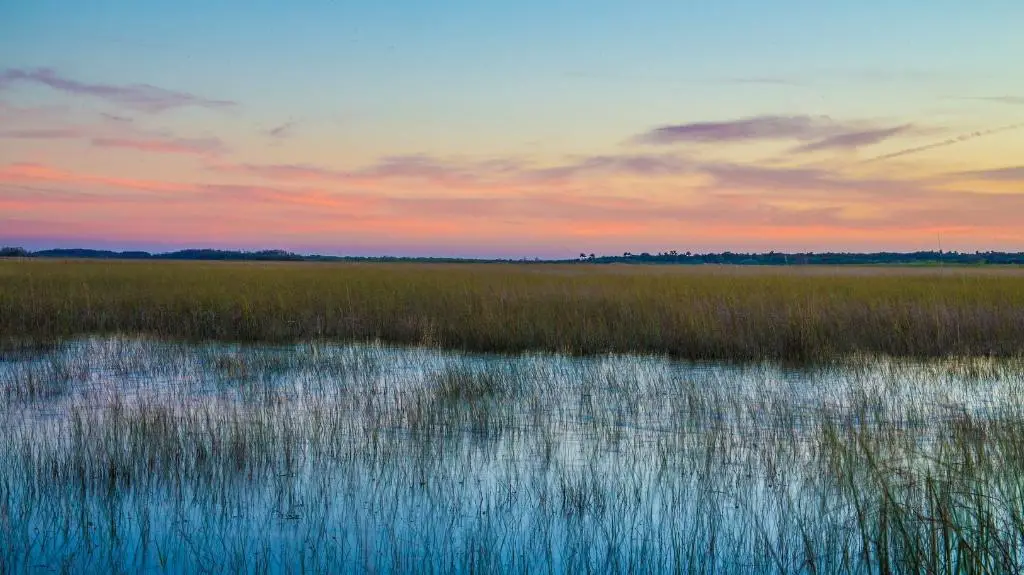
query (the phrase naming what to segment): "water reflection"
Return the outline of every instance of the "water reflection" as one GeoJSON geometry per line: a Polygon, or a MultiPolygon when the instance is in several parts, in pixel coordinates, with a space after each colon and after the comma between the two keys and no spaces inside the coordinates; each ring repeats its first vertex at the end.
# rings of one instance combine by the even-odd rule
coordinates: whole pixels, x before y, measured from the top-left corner
{"type": "Polygon", "coordinates": [[[0,362],[0,383],[6,406],[0,412],[7,442],[0,491],[1,571],[52,570],[86,571],[459,572],[873,572],[886,564],[897,572],[957,570],[967,565],[997,571],[1018,568],[1024,552],[1024,448],[1021,362],[978,359],[918,363],[866,358],[818,368],[680,363],[658,358],[491,357],[369,345],[264,347],[178,344],[124,338],[75,340],[53,350],[0,362]]]}

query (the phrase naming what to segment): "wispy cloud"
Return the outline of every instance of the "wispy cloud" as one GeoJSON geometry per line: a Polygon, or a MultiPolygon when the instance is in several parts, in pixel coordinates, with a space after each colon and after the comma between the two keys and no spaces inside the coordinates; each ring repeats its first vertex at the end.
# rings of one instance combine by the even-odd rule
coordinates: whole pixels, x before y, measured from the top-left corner
{"type": "Polygon", "coordinates": [[[982,180],[997,181],[1024,182],[1024,166],[1009,167],[981,170],[958,172],[956,176],[982,180]]]}
{"type": "MultiPolygon", "coordinates": [[[[72,109],[68,106],[64,105],[28,106],[22,106],[16,105],[0,100],[0,120],[4,125],[8,125],[18,122],[43,122],[66,117],[72,109]]],[[[4,82],[2,78],[2,72],[0,72],[0,91],[4,86],[4,82]]]]}
{"type": "Polygon", "coordinates": [[[18,68],[9,68],[0,72],[0,88],[17,82],[32,83],[45,86],[58,91],[74,95],[89,96],[101,99],[113,104],[148,113],[157,113],[177,108],[196,107],[215,109],[231,107],[236,105],[234,101],[209,99],[194,94],[166,89],[147,84],[110,84],[82,82],[58,74],[55,70],[47,68],[24,69],[18,68]]]}
{"type": "Polygon", "coordinates": [[[970,225],[980,229],[982,215],[1003,226],[1002,210],[1022,203],[1024,196],[1004,201],[995,194],[973,193],[951,187],[958,180],[944,176],[903,178],[848,172],[835,167],[793,166],[769,166],[728,162],[705,162],[673,155],[620,155],[569,157],[562,164],[539,167],[527,161],[498,158],[486,161],[459,162],[422,156],[389,157],[362,168],[345,171],[307,165],[257,165],[225,166],[226,171],[273,180],[275,185],[302,186],[305,192],[286,196],[259,194],[268,201],[279,201],[295,205],[321,205],[325,210],[364,186],[376,190],[361,196],[360,205],[377,212],[411,218],[448,218],[451,222],[482,215],[506,221],[541,222],[556,220],[598,226],[625,226],[635,230],[645,221],[658,226],[670,221],[704,225],[792,226],[795,234],[827,229],[898,230],[899,223],[878,210],[880,205],[899,211],[904,219],[923,229],[941,225],[945,229],[968,222],[958,212],[971,213],[970,225]],[[650,199],[627,190],[636,185],[618,177],[647,179],[652,185],[663,176],[678,196],[656,194],[650,199]],[[401,184],[411,178],[424,184],[410,188],[401,184]],[[694,176],[682,181],[679,176],[694,176]]]}
{"type": "MultiPolygon", "coordinates": [[[[526,191],[507,189],[501,194],[485,193],[451,196],[434,192],[410,196],[393,190],[388,193],[331,192],[315,187],[284,187],[260,185],[176,184],[108,177],[69,171],[38,164],[19,164],[0,169],[0,191],[14,184],[26,193],[0,195],[0,200],[18,201],[25,205],[53,206],[69,201],[136,206],[140,209],[153,210],[156,204],[172,207],[183,206],[237,205],[237,216],[258,209],[266,213],[271,207],[279,213],[282,208],[297,209],[308,226],[310,214],[317,214],[316,220],[333,221],[336,214],[358,215],[361,219],[378,221],[383,228],[396,222],[423,225],[433,222],[464,223],[485,216],[496,225],[546,225],[557,223],[562,226],[614,228],[618,225],[640,230],[642,226],[676,224],[680,221],[719,223],[753,220],[762,223],[829,222],[834,209],[773,207],[749,203],[738,205],[712,197],[697,205],[679,205],[668,201],[577,192],[553,195],[540,190],[526,191]],[[51,187],[43,194],[34,183],[73,186],[73,192],[51,187]],[[100,187],[102,194],[81,189],[83,185],[100,187]]],[[[153,217],[156,212],[148,211],[146,217],[153,217]]]]}
{"type": "Polygon", "coordinates": [[[805,167],[768,167],[753,165],[726,163],[704,165],[701,171],[711,177],[712,181],[704,186],[705,191],[716,193],[736,191],[754,192],[763,197],[771,196],[788,200],[817,200],[837,202],[861,201],[876,202],[883,200],[915,198],[926,198],[939,191],[935,186],[940,182],[921,179],[902,179],[845,175],[833,170],[805,167]]]}
{"type": "Polygon", "coordinates": [[[418,155],[389,156],[382,158],[372,165],[355,171],[353,175],[360,177],[372,177],[418,179],[444,180],[461,179],[465,177],[475,178],[471,165],[461,165],[457,162],[447,161],[424,154],[418,155]]]}
{"type": "Polygon", "coordinates": [[[725,121],[699,122],[661,126],[636,136],[629,141],[636,144],[661,146],[683,143],[712,144],[722,144],[761,141],[793,141],[805,142],[790,151],[794,153],[807,153],[836,150],[852,150],[877,144],[892,138],[918,132],[918,128],[909,124],[890,126],[879,126],[864,122],[844,122],[825,116],[791,115],[764,115],[725,121]]]}
{"type": "Polygon", "coordinates": [[[1015,105],[1024,105],[1024,96],[1001,95],[1003,96],[992,96],[974,97],[964,98],[971,100],[994,102],[999,103],[1015,105]]]}
{"type": "Polygon", "coordinates": [[[149,192],[178,192],[191,190],[194,186],[163,181],[104,176],[89,174],[66,170],[43,164],[26,162],[21,162],[0,167],[0,184],[7,183],[48,182],[57,184],[88,185],[93,185],[149,192]]]}
{"type": "Polygon", "coordinates": [[[35,129],[26,129],[0,130],[0,138],[7,139],[66,139],[79,138],[83,136],[83,132],[75,128],[39,128],[35,129]]]}
{"type": "MultiPolygon", "coordinates": [[[[1024,195],[956,190],[944,186],[950,178],[900,180],[836,172],[825,168],[793,167],[786,168],[720,163],[694,166],[708,178],[678,197],[662,194],[647,195],[582,186],[552,194],[549,187],[483,186],[455,191],[427,186],[404,186],[400,181],[371,192],[300,179],[254,184],[179,183],[131,179],[76,172],[38,164],[13,164],[0,168],[0,222],[6,225],[17,219],[47,223],[33,228],[55,234],[69,229],[64,224],[88,224],[91,237],[156,239],[206,233],[213,220],[196,223],[206,214],[232,209],[229,228],[217,228],[222,240],[254,239],[257,243],[278,234],[311,242],[389,238],[436,247],[442,243],[534,241],[539,245],[593,238],[587,246],[620,248],[623,242],[645,238],[656,242],[727,242],[792,241],[796,245],[825,241],[841,243],[856,240],[917,242],[939,230],[985,237],[1024,238],[1019,231],[1019,215],[1024,208],[1024,195]],[[66,202],[79,200],[80,212],[58,209],[66,202]]],[[[522,178],[516,162],[489,161],[493,173],[511,172],[522,178]]]]}
{"type": "Polygon", "coordinates": [[[265,135],[270,138],[276,140],[281,140],[289,138],[293,136],[298,124],[293,119],[271,128],[265,131],[265,135]]]}
{"type": "Polygon", "coordinates": [[[881,161],[954,145],[975,139],[1024,128],[1024,123],[1017,123],[986,130],[976,131],[970,133],[962,134],[952,138],[920,146],[908,148],[894,152],[881,155],[866,160],[866,162],[872,162],[881,161]]]}
{"type": "Polygon", "coordinates": [[[310,180],[344,180],[352,176],[347,172],[306,164],[261,164],[244,163],[240,164],[215,164],[208,166],[209,170],[253,176],[275,180],[293,180],[297,181],[310,180]]]}
{"type": "Polygon", "coordinates": [[[481,189],[502,185],[494,179],[495,171],[477,164],[448,161],[423,155],[385,157],[370,165],[349,170],[298,163],[293,164],[215,163],[208,166],[211,171],[241,175],[291,184],[338,184],[366,188],[377,188],[402,182],[415,182],[422,185],[452,189],[481,189]]]}
{"type": "Polygon", "coordinates": [[[131,119],[101,114],[102,121],[89,124],[76,124],[59,121],[45,122],[52,125],[40,127],[25,127],[0,130],[0,139],[81,140],[96,148],[118,148],[144,152],[170,154],[187,154],[203,156],[216,156],[227,152],[227,145],[217,137],[193,138],[178,137],[166,131],[151,131],[138,128],[131,119]]]}
{"type": "Polygon", "coordinates": [[[218,155],[224,153],[226,148],[223,142],[216,138],[159,138],[147,139],[131,138],[99,137],[91,139],[91,145],[95,147],[108,148],[119,148],[145,152],[172,154],[186,154],[206,156],[218,155]]]}
{"type": "MultiPolygon", "coordinates": [[[[931,129],[907,122],[889,126],[880,121],[838,120],[825,116],[754,116],[730,121],[666,125],[641,134],[634,141],[655,147],[626,148],[606,154],[551,156],[436,156],[425,154],[384,156],[360,165],[238,162],[223,156],[227,146],[218,138],[183,138],[169,132],[149,131],[121,116],[78,127],[71,120],[4,124],[0,138],[75,139],[96,147],[204,157],[210,179],[178,183],[75,172],[48,165],[20,163],[0,167],[0,220],[43,221],[64,202],[77,201],[76,210],[59,212],[52,221],[86,221],[75,213],[79,205],[87,213],[96,234],[133,236],[201,230],[193,216],[230,211],[232,223],[221,231],[225,238],[265,238],[265,229],[306,239],[399,237],[429,243],[442,235],[455,243],[491,238],[496,242],[524,239],[562,241],[576,237],[667,240],[684,237],[720,242],[743,236],[753,242],[783,237],[812,242],[824,237],[901,238],[933,236],[935,228],[1024,238],[1015,226],[1024,205],[1024,194],[1007,194],[999,182],[1024,182],[1024,166],[914,178],[836,157],[827,162],[809,154],[855,150],[930,133],[931,129]],[[740,155],[714,156],[661,146],[678,142],[712,144],[772,141],[790,153],[772,163],[743,163],[740,155]],[[98,222],[110,220],[112,212],[131,222],[110,232],[98,222]]],[[[1015,124],[897,151],[868,161],[904,155],[1024,126],[1015,124]]],[[[262,132],[269,138],[286,138],[294,126],[291,121],[262,132]]]]}
{"type": "Polygon", "coordinates": [[[555,185],[586,177],[615,175],[624,176],[657,177],[685,174],[692,171],[693,163],[676,155],[662,154],[624,154],[568,157],[563,162],[554,164],[540,164],[517,158],[498,158],[483,160],[442,159],[427,155],[386,156],[371,164],[349,170],[343,170],[306,164],[216,164],[209,166],[211,170],[240,174],[272,180],[298,182],[334,182],[354,184],[372,184],[395,180],[427,182],[438,186],[456,188],[480,188],[492,186],[510,186],[555,185]]]}
{"type": "Polygon", "coordinates": [[[792,116],[766,115],[738,119],[729,121],[703,122],[668,125],[655,128],[633,138],[634,143],[654,145],[665,145],[685,142],[710,143],[788,139],[809,140],[834,136],[837,129],[837,123],[827,117],[819,117],[800,115],[792,116]]]}
{"type": "MultiPolygon", "coordinates": [[[[562,163],[541,165],[512,158],[498,158],[482,161],[443,160],[424,155],[388,157],[368,165],[347,170],[300,164],[223,164],[209,166],[213,170],[294,185],[344,185],[389,191],[402,188],[402,182],[414,181],[426,186],[418,190],[485,191],[502,192],[536,190],[546,192],[573,193],[616,181],[620,186],[632,179],[669,182],[677,189],[700,190],[704,193],[725,194],[738,191],[789,201],[862,202],[875,203],[896,198],[918,198],[927,200],[953,181],[947,177],[905,179],[848,173],[838,169],[808,166],[770,166],[723,161],[709,162],[671,154],[610,154],[565,158],[562,163]]],[[[879,134],[862,139],[881,139],[879,134]]]]}
{"type": "Polygon", "coordinates": [[[899,126],[842,133],[802,145],[793,150],[797,152],[806,153],[830,150],[850,150],[877,144],[894,137],[908,132],[913,128],[910,124],[899,126]]]}
{"type": "Polygon", "coordinates": [[[108,121],[120,124],[129,124],[134,123],[134,120],[130,117],[112,114],[106,113],[100,113],[101,117],[108,121]]]}
{"type": "Polygon", "coordinates": [[[519,174],[520,179],[545,181],[558,180],[597,175],[610,175],[652,177],[679,175],[690,173],[694,170],[694,163],[677,155],[622,154],[620,155],[595,155],[576,158],[557,166],[522,170],[519,174]]]}

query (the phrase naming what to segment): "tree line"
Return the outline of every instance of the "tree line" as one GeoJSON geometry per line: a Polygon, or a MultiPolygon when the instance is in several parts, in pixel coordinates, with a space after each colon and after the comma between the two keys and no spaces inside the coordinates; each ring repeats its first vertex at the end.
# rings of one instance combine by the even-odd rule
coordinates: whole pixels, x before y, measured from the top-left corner
{"type": "Polygon", "coordinates": [[[778,266],[821,265],[1024,265],[1024,252],[977,251],[973,252],[942,251],[890,252],[861,253],[855,252],[808,252],[790,253],[784,252],[746,253],[726,252],[706,253],[681,252],[676,250],[654,253],[638,253],[626,252],[621,255],[599,255],[583,252],[575,259],[498,259],[443,257],[361,256],[336,256],[313,254],[305,255],[283,250],[246,251],[210,249],[188,249],[162,253],[153,253],[145,251],[121,251],[68,248],[30,251],[20,247],[1,247],[0,257],[17,258],[114,259],[147,260],[265,261],[410,262],[456,263],[469,262],[514,263],[583,263],[606,264],[618,263],[698,265],[707,264],[730,265],[774,265],[778,266]]]}

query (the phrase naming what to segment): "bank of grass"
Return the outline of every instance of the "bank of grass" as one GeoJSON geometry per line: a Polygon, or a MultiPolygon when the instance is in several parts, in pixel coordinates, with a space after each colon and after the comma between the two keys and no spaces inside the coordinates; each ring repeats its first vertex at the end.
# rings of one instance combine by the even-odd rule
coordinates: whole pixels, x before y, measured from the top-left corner
{"type": "Polygon", "coordinates": [[[689,359],[810,361],[866,352],[908,357],[963,355],[1015,356],[1024,352],[1024,275],[1014,270],[814,268],[755,268],[546,265],[290,264],[0,260],[0,339],[6,347],[57,340],[76,335],[125,333],[194,340],[273,342],[320,339],[419,344],[479,352],[557,351],[578,354],[610,352],[654,353],[689,359]]]}

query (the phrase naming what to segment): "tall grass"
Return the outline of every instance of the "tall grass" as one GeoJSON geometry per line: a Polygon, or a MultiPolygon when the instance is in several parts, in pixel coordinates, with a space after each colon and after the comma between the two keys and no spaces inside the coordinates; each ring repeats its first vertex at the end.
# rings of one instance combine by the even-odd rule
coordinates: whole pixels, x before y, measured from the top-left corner
{"type": "Polygon", "coordinates": [[[167,262],[0,261],[0,346],[8,349],[83,334],[146,334],[172,338],[253,342],[287,342],[316,339],[421,344],[459,350],[487,352],[555,351],[581,355],[607,352],[664,354],[691,359],[812,361],[861,353],[923,358],[956,355],[1014,356],[1024,352],[1024,274],[960,270],[913,271],[733,270],[726,268],[673,269],[627,266],[300,264],[250,264],[167,262]]]}
{"type": "Polygon", "coordinates": [[[0,457],[0,572],[504,572],[585,573],[1015,573],[1024,568],[1024,374],[1020,361],[962,359],[917,363],[882,360],[794,371],[767,364],[743,366],[685,366],[653,358],[480,357],[447,355],[426,350],[307,345],[277,349],[214,345],[200,347],[125,339],[69,342],[43,356],[0,363],[0,389],[8,400],[0,410],[5,446],[0,457]],[[40,380],[53,380],[50,394],[35,393],[40,380]]]}

